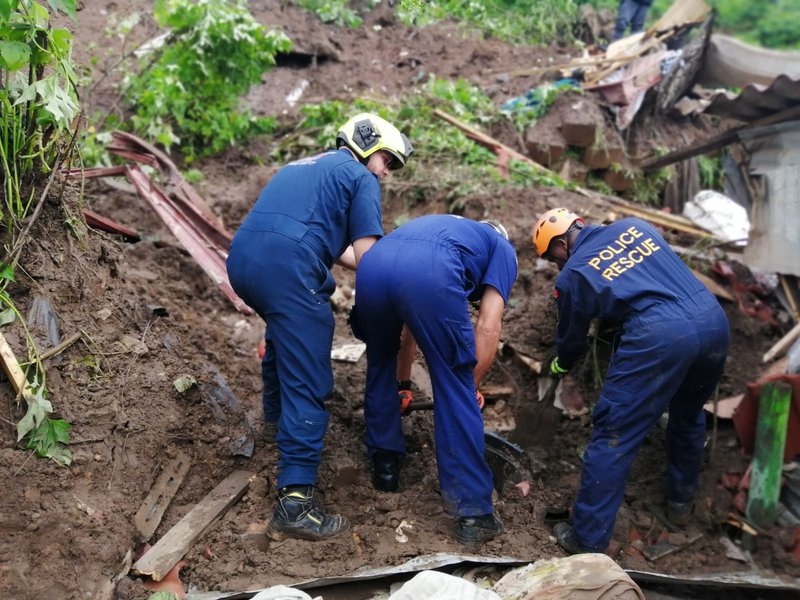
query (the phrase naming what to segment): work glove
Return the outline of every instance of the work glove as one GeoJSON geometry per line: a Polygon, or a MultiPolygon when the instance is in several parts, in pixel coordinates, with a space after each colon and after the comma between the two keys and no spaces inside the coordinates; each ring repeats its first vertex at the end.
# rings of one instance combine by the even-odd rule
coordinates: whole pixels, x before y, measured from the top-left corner
{"type": "Polygon", "coordinates": [[[398,399],[400,403],[401,416],[407,414],[409,406],[413,401],[413,394],[410,388],[411,386],[411,381],[398,381],[398,399]]]}
{"type": "Polygon", "coordinates": [[[558,379],[562,378],[563,376],[567,374],[568,370],[560,366],[558,359],[558,356],[554,356],[550,361],[546,368],[547,374],[551,377],[558,379]]]}

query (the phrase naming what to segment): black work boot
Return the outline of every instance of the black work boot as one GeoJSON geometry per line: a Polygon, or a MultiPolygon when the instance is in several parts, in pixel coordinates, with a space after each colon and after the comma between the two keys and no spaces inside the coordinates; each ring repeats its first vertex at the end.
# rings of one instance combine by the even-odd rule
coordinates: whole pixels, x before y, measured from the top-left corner
{"type": "Polygon", "coordinates": [[[278,495],[278,501],[267,529],[267,534],[273,541],[280,541],[287,537],[316,541],[329,538],[345,531],[350,527],[347,519],[340,515],[326,515],[324,509],[314,495],[314,487],[310,485],[299,485],[280,488],[278,495]]]}
{"type": "Polygon", "coordinates": [[[486,515],[467,517],[460,517],[457,532],[457,541],[463,545],[467,545],[480,544],[504,532],[504,525],[495,512],[486,515]]]}
{"type": "Polygon", "coordinates": [[[555,523],[554,530],[555,536],[559,545],[569,555],[591,552],[590,550],[585,549],[581,546],[572,526],[565,522],[555,523]]]}
{"type": "Polygon", "coordinates": [[[666,510],[666,518],[674,525],[678,527],[685,527],[689,524],[693,510],[693,502],[687,502],[681,503],[679,502],[667,501],[666,510]]]}
{"type": "Polygon", "coordinates": [[[399,483],[400,457],[397,453],[388,451],[376,451],[372,457],[372,481],[375,488],[381,491],[390,492],[399,492],[399,483]]]}

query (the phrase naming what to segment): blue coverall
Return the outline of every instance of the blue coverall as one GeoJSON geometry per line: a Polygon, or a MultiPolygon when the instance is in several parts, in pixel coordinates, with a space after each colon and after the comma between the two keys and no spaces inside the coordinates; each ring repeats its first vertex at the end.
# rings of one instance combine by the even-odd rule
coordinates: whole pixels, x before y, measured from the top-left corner
{"type": "Polygon", "coordinates": [[[409,222],[378,241],[362,258],[356,276],[356,302],[352,321],[355,334],[366,342],[368,363],[365,395],[366,445],[370,456],[380,450],[406,455],[396,383],[396,369],[402,324],[406,324],[426,358],[433,386],[435,447],[441,492],[445,511],[464,518],[492,513],[492,475],[484,456],[483,419],[477,404],[473,369],[476,364],[474,331],[469,313],[469,302],[480,300],[486,286],[495,287],[506,303],[517,273],[516,255],[512,246],[489,225],[451,215],[429,215],[409,222]]]}
{"type": "Polygon", "coordinates": [[[667,500],[684,503],[692,500],[697,490],[705,433],[705,417],[702,408],[718,384],[729,348],[728,320],[716,299],[690,271],[653,227],[640,219],[624,219],[608,226],[587,226],[578,234],[570,255],[555,283],[558,312],[557,348],[560,366],[569,369],[585,351],[590,320],[597,317],[621,323],[623,330],[609,366],[602,392],[593,413],[593,433],[583,458],[582,477],[574,508],[573,529],[582,547],[601,552],[609,545],[616,514],[622,501],[629,470],[642,442],[664,411],[668,409],[666,494],[667,500]]]}
{"type": "Polygon", "coordinates": [[[653,0],[620,0],[617,17],[615,23],[615,28],[613,41],[621,39],[630,26],[630,34],[634,34],[643,30],[644,24],[653,0]]]}
{"type": "Polygon", "coordinates": [[[233,238],[227,263],[228,276],[235,292],[267,322],[266,349],[262,364],[265,420],[278,423],[279,474],[277,484],[279,488],[289,485],[315,484],[328,417],[324,404],[332,392],[333,378],[330,357],[335,320],[328,300],[336,285],[329,270],[348,245],[359,238],[382,235],[379,179],[344,148],[289,163],[272,177],[233,238]]]}

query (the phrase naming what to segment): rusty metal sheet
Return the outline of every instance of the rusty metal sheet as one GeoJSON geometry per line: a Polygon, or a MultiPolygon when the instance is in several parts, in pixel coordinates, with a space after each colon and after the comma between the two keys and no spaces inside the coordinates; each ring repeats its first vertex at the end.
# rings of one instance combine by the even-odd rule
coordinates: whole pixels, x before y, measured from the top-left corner
{"type": "Polygon", "coordinates": [[[137,165],[129,165],[127,169],[128,177],[137,189],[138,193],[153,209],[172,233],[200,266],[207,273],[239,311],[245,314],[253,314],[253,312],[235,292],[228,279],[225,262],[228,253],[207,236],[208,228],[197,228],[198,221],[182,211],[176,202],[165,194],[137,165]]]}

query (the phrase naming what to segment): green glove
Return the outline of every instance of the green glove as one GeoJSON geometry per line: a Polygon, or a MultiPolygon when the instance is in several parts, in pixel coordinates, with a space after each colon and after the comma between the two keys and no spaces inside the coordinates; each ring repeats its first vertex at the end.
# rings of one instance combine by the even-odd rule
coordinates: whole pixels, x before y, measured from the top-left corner
{"type": "Polygon", "coordinates": [[[548,369],[548,373],[551,377],[556,378],[562,378],[569,370],[561,367],[558,361],[558,356],[554,356],[552,360],[550,361],[548,369]]]}

